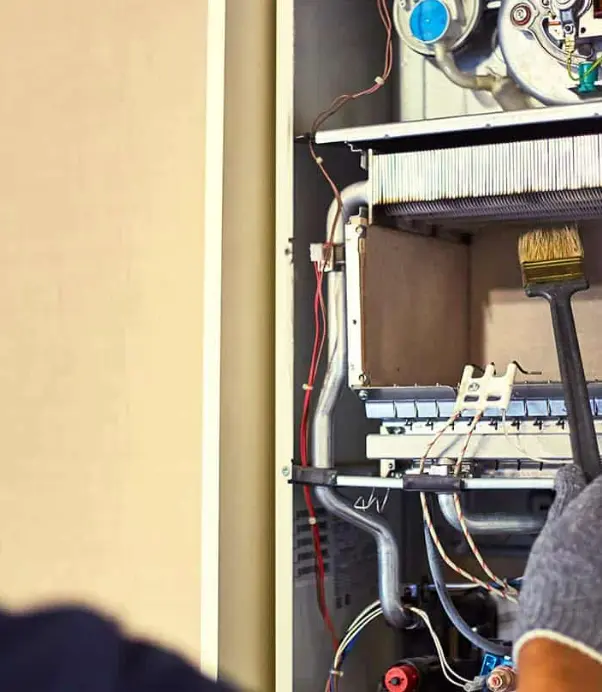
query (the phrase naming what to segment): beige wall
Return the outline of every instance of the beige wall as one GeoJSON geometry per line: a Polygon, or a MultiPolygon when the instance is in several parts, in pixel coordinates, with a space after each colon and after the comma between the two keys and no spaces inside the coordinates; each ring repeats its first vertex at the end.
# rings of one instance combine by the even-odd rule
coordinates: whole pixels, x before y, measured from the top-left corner
{"type": "Polygon", "coordinates": [[[205,4],[204,0],[58,0],[46,2],[3,0],[0,5],[0,587],[3,602],[18,606],[52,598],[79,598],[121,615],[132,628],[156,635],[196,657],[199,645],[201,295],[205,4]]]}
{"type": "MultiPolygon", "coordinates": [[[[0,5],[0,589],[3,602],[18,607],[49,600],[82,600],[122,617],[127,626],[169,643],[194,658],[198,658],[200,624],[202,304],[206,0],[57,0],[52,3],[1,0],[0,5]]],[[[219,636],[220,669],[250,690],[273,690],[272,491],[273,120],[275,0],[230,1],[227,15],[223,314],[219,636]]],[[[218,159],[207,175],[220,175],[218,159]]],[[[210,525],[217,531],[219,517],[210,517],[210,525]]]]}

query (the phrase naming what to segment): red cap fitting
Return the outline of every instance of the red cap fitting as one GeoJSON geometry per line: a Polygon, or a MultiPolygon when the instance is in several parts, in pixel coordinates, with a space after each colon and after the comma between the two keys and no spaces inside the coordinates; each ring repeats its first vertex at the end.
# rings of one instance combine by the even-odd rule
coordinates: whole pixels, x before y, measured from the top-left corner
{"type": "Polygon", "coordinates": [[[418,671],[413,665],[407,664],[402,664],[394,666],[388,670],[385,676],[384,682],[387,692],[413,692],[418,689],[419,675],[418,671]]]}
{"type": "Polygon", "coordinates": [[[517,680],[516,674],[513,669],[508,666],[503,665],[497,667],[492,671],[487,679],[487,689],[491,692],[512,692],[516,690],[517,680]]]}

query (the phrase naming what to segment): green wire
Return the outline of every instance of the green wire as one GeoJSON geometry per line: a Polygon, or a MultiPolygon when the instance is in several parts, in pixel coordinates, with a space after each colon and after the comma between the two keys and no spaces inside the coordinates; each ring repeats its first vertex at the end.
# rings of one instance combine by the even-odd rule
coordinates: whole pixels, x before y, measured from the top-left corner
{"type": "MultiPolygon", "coordinates": [[[[602,55],[597,58],[583,74],[582,79],[586,78],[594,71],[599,68],[602,64],[602,55]]],[[[572,73],[572,53],[570,53],[567,58],[566,66],[568,75],[573,81],[580,81],[579,77],[575,77],[572,73]]]]}
{"type": "Polygon", "coordinates": [[[584,78],[590,75],[591,73],[602,65],[602,55],[595,60],[595,61],[585,72],[583,76],[584,78]]]}

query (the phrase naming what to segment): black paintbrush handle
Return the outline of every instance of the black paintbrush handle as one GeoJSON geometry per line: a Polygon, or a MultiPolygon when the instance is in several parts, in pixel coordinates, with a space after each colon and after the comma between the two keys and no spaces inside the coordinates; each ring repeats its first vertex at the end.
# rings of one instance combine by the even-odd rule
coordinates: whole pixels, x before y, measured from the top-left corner
{"type": "Polygon", "coordinates": [[[527,292],[530,296],[538,295],[547,299],[550,306],[554,334],[568,420],[573,460],[582,470],[588,483],[601,473],[600,456],[577,334],[571,304],[571,296],[577,291],[587,287],[585,282],[568,282],[564,284],[529,285],[527,292]]]}

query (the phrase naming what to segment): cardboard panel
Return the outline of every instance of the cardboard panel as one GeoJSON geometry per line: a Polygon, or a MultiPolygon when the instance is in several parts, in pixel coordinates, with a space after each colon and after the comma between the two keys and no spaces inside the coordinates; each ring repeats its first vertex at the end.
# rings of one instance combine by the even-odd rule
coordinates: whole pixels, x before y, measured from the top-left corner
{"type": "MultiPolygon", "coordinates": [[[[469,246],[375,226],[371,227],[367,237],[363,279],[365,371],[369,376],[372,386],[457,384],[465,363],[484,364],[493,362],[501,369],[515,359],[528,371],[540,371],[539,375],[520,375],[519,379],[533,381],[559,381],[559,374],[548,303],[542,299],[528,299],[523,290],[517,253],[518,235],[526,229],[517,225],[493,224],[475,233],[469,246]]],[[[591,289],[575,296],[573,304],[587,380],[602,380],[602,238],[597,223],[588,223],[580,229],[585,251],[586,269],[591,289]]]]}
{"type": "Polygon", "coordinates": [[[468,353],[468,246],[413,234],[372,226],[367,233],[363,283],[364,319],[365,370],[373,386],[426,384],[457,384],[468,353]]]}
{"type": "MultiPolygon", "coordinates": [[[[544,299],[527,297],[523,291],[517,254],[517,240],[521,229],[498,226],[483,230],[474,236],[470,252],[470,361],[481,364],[493,361],[502,369],[509,361],[516,360],[526,369],[542,371],[542,375],[521,377],[530,380],[560,380],[548,303],[544,299]]],[[[585,251],[586,270],[591,286],[589,290],[574,296],[574,312],[587,378],[591,380],[602,378],[602,333],[600,329],[602,322],[602,236],[598,231],[596,223],[582,226],[581,233],[585,251]]]]}

